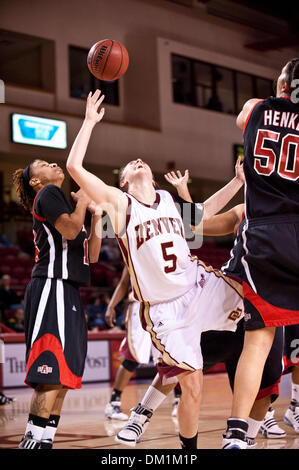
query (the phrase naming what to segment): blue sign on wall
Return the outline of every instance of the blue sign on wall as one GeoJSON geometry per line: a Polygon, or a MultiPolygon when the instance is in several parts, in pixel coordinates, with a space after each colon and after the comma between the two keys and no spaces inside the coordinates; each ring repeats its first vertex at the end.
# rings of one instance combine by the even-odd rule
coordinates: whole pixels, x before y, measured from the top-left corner
{"type": "Polygon", "coordinates": [[[64,149],[67,147],[67,141],[66,122],[63,121],[33,116],[14,113],[12,116],[12,142],[18,143],[49,147],[64,149]]]}

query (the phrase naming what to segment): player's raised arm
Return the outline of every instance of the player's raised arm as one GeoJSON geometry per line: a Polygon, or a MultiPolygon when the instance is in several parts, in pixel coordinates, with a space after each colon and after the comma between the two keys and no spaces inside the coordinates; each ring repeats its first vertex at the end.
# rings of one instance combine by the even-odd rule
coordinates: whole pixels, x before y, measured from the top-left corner
{"type": "Polygon", "coordinates": [[[88,171],[83,166],[83,162],[87,148],[94,126],[102,120],[105,112],[104,108],[99,109],[103,101],[104,97],[98,89],[94,94],[89,93],[87,100],[85,118],[68,157],[66,167],[69,173],[76,182],[96,204],[100,204],[103,210],[107,211],[111,219],[112,224],[116,230],[119,230],[118,223],[123,223],[117,220],[116,213],[120,212],[125,214],[127,205],[127,200],[122,191],[115,187],[107,185],[99,178],[88,171]]]}
{"type": "Polygon", "coordinates": [[[226,185],[218,191],[203,203],[204,205],[203,219],[204,221],[209,219],[216,214],[225,207],[227,203],[231,200],[244,184],[245,180],[243,169],[240,157],[239,157],[235,166],[235,172],[236,176],[226,185]]]}
{"type": "Polygon", "coordinates": [[[178,195],[183,199],[188,202],[193,202],[188,188],[189,172],[190,171],[186,169],[184,175],[180,174],[182,173],[178,169],[176,173],[173,171],[169,172],[166,174],[164,176],[166,180],[167,181],[174,186],[177,191],[178,195]]]}

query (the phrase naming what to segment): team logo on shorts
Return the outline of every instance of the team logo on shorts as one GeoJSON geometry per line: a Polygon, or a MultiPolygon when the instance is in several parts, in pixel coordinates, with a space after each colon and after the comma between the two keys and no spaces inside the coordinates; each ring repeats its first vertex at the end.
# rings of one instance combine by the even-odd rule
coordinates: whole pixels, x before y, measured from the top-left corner
{"type": "Polygon", "coordinates": [[[204,274],[201,274],[201,278],[199,282],[200,287],[203,288],[206,282],[206,278],[205,278],[204,274]]]}
{"type": "Polygon", "coordinates": [[[244,315],[244,319],[245,321],[249,321],[251,318],[251,314],[249,313],[245,313],[244,315]]]}
{"type": "Polygon", "coordinates": [[[238,308],[236,310],[232,311],[228,317],[228,319],[232,320],[233,321],[237,321],[235,320],[239,319],[242,314],[242,309],[238,308]]]}
{"type": "Polygon", "coordinates": [[[46,365],[43,365],[38,367],[37,371],[43,374],[47,374],[52,373],[53,368],[46,365]]]}

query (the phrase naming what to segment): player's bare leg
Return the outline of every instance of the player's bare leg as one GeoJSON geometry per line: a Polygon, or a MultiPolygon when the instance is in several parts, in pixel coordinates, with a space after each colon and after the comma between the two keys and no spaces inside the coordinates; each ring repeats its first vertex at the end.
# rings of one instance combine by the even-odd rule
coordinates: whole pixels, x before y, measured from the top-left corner
{"type": "Polygon", "coordinates": [[[30,413],[48,419],[53,407],[57,397],[62,388],[62,386],[47,385],[39,384],[36,388],[33,394],[30,406],[30,413]]]}
{"type": "Polygon", "coordinates": [[[269,395],[265,397],[255,401],[252,407],[250,414],[250,418],[257,421],[261,421],[263,420],[265,415],[271,404],[271,396],[269,395]]]}
{"type": "Polygon", "coordinates": [[[291,401],[290,405],[285,414],[284,419],[284,423],[290,426],[292,426],[295,431],[299,434],[299,365],[294,365],[292,372],[292,392],[291,401]]]}
{"type": "Polygon", "coordinates": [[[121,411],[121,395],[123,391],[129,382],[132,376],[138,365],[138,363],[133,361],[125,360],[120,366],[117,373],[113,387],[113,390],[111,395],[110,402],[106,405],[105,410],[105,416],[110,419],[114,419],[123,421],[128,419],[128,415],[127,415],[121,411]]]}
{"type": "Polygon", "coordinates": [[[119,370],[118,368],[117,374],[115,379],[114,388],[119,389],[117,390],[123,391],[126,386],[131,378],[134,372],[135,371],[130,371],[125,368],[121,365],[120,364],[119,370]]]}
{"type": "Polygon", "coordinates": [[[273,343],[276,328],[272,327],[251,331],[246,331],[245,334],[243,350],[239,359],[234,384],[234,392],[232,410],[232,417],[247,420],[256,397],[260,386],[263,371],[265,363],[273,343]]]}
{"type": "Polygon", "coordinates": [[[60,418],[62,408],[66,394],[69,389],[62,388],[58,393],[53,406],[45,429],[41,441],[41,448],[45,449],[49,449],[53,447],[54,438],[56,433],[60,418]]]}
{"type": "Polygon", "coordinates": [[[248,419],[248,424],[247,439],[248,447],[254,447],[256,444],[254,440],[259,432],[266,438],[283,438],[286,434],[284,430],[280,428],[276,421],[274,416],[275,412],[271,405],[271,395],[269,395],[261,399],[255,401],[248,419]]]}
{"type": "Polygon", "coordinates": [[[247,421],[259,389],[265,363],[273,343],[276,328],[272,327],[250,331],[246,331],[245,334],[243,350],[239,359],[236,372],[234,384],[234,391],[231,417],[228,421],[226,435],[223,444],[223,448],[245,448],[246,436],[248,425],[247,421]]]}
{"type": "Polygon", "coordinates": [[[197,448],[198,423],[202,392],[203,380],[203,375],[202,370],[197,370],[194,372],[188,372],[180,374],[178,377],[182,392],[178,407],[178,414],[177,414],[179,426],[179,433],[181,444],[183,448],[197,448]]]}
{"type": "Polygon", "coordinates": [[[18,448],[31,449],[40,448],[40,442],[43,436],[46,427],[53,407],[59,393],[62,389],[62,385],[53,385],[39,384],[35,389],[31,401],[28,421],[25,433],[25,435],[18,448]]]}

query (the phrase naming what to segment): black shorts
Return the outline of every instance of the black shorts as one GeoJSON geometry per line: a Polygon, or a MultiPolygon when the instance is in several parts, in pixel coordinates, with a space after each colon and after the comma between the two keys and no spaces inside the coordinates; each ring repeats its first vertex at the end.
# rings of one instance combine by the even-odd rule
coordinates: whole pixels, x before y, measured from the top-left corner
{"type": "MultiPolygon", "coordinates": [[[[235,374],[239,358],[243,349],[244,335],[244,319],[239,321],[236,332],[224,331],[211,331],[203,332],[201,336],[201,345],[204,365],[203,370],[207,370],[219,363],[224,363],[227,371],[231,388],[233,390],[235,374]]],[[[260,389],[256,399],[260,399],[270,395],[272,403],[278,397],[279,393],[279,384],[283,368],[283,328],[277,328],[273,344],[264,368],[260,389]]]]}
{"type": "Polygon", "coordinates": [[[285,368],[284,373],[288,373],[291,372],[294,366],[299,366],[299,324],[295,325],[291,325],[284,328],[284,366],[285,368]]]}
{"type": "Polygon", "coordinates": [[[260,328],[299,324],[299,297],[298,293],[299,279],[299,216],[284,215],[280,216],[250,220],[242,233],[244,243],[245,255],[242,259],[245,271],[245,281],[243,285],[245,320],[247,330],[254,330],[260,328]]]}
{"type": "Polygon", "coordinates": [[[25,383],[33,387],[38,384],[61,385],[70,389],[80,388],[84,368],[87,349],[87,328],[84,311],[78,287],[67,281],[45,278],[32,278],[26,289],[25,296],[25,326],[26,348],[26,360],[27,366],[25,383]]]}

